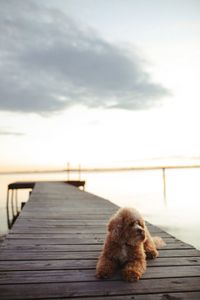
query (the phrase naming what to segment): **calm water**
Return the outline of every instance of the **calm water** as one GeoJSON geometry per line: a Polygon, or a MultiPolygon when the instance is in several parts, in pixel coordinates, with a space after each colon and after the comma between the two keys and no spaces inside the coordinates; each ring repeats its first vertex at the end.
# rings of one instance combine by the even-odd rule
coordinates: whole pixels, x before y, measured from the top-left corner
{"type": "MultiPolygon", "coordinates": [[[[163,197],[163,190],[162,175],[161,171],[140,171],[97,173],[81,173],[81,179],[86,181],[86,191],[96,194],[112,201],[120,206],[132,206],[140,210],[147,220],[161,227],[178,238],[186,242],[191,244],[200,249],[200,183],[200,169],[185,169],[183,170],[166,170],[166,177],[167,199],[167,205],[165,205],[163,197]]],[[[67,175],[64,173],[47,174],[0,175],[0,234],[7,234],[6,208],[5,210],[6,200],[7,185],[12,182],[19,181],[60,180],[66,180],[67,175]]],[[[28,191],[26,190],[18,192],[18,199],[25,202],[28,198],[28,191]]],[[[69,178],[78,180],[78,175],[72,173],[69,178]]]]}

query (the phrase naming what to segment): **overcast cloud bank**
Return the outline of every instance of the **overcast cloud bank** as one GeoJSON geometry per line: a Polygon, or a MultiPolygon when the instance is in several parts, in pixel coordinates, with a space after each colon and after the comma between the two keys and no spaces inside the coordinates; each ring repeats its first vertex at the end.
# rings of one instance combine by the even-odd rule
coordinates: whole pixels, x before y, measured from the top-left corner
{"type": "Polygon", "coordinates": [[[0,109],[5,111],[32,112],[42,114],[62,110],[73,105],[79,104],[91,107],[134,109],[146,109],[160,103],[162,97],[168,95],[168,90],[156,83],[152,82],[150,77],[144,70],[137,55],[133,53],[132,57],[120,48],[107,42],[93,30],[77,23],[59,10],[43,8],[42,1],[27,1],[16,0],[14,5],[13,1],[7,0],[0,1],[0,41],[1,45],[0,54],[0,109]]]}

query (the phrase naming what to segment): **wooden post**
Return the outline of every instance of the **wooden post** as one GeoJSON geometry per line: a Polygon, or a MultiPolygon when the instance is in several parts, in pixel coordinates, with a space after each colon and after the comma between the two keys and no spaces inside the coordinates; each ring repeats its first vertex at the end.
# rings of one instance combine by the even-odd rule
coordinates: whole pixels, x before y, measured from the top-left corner
{"type": "Polygon", "coordinates": [[[79,164],[78,168],[78,172],[79,176],[78,175],[78,180],[81,181],[81,165],[79,164]]]}
{"type": "Polygon", "coordinates": [[[8,187],[7,192],[7,200],[6,204],[7,214],[7,224],[9,230],[11,226],[9,212],[9,201],[10,191],[8,187]]]}
{"type": "Polygon", "coordinates": [[[70,163],[68,161],[67,166],[67,179],[69,182],[70,178],[70,163]]]}
{"type": "Polygon", "coordinates": [[[163,168],[162,170],[163,174],[163,194],[164,202],[165,206],[167,206],[167,202],[166,191],[166,174],[165,170],[167,169],[163,168]]]}
{"type": "Polygon", "coordinates": [[[11,206],[12,218],[11,223],[15,215],[14,212],[14,189],[12,189],[11,192],[11,206]]]}
{"type": "Polygon", "coordinates": [[[17,216],[19,212],[18,209],[18,197],[17,193],[18,195],[18,191],[16,188],[15,193],[15,211],[17,216]]]}

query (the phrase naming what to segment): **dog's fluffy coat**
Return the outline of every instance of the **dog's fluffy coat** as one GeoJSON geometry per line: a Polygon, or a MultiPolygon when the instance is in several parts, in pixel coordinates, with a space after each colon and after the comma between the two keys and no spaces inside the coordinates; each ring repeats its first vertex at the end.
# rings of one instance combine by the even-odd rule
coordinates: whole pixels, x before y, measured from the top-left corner
{"type": "Polygon", "coordinates": [[[141,215],[137,210],[130,208],[122,208],[113,216],[112,216],[108,224],[108,232],[104,244],[103,249],[98,260],[96,268],[96,276],[99,278],[110,278],[119,266],[122,268],[122,275],[124,280],[129,281],[134,281],[139,279],[146,270],[146,258],[154,258],[158,256],[157,248],[163,246],[164,244],[163,240],[158,237],[153,238],[150,234],[148,229],[141,215]]]}

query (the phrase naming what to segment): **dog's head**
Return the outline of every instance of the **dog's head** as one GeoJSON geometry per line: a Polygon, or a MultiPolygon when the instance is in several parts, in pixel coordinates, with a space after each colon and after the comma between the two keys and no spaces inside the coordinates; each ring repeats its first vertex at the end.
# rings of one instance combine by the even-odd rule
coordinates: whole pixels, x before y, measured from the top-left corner
{"type": "Polygon", "coordinates": [[[140,243],[144,242],[146,238],[145,229],[145,223],[142,217],[139,212],[134,209],[130,208],[121,208],[110,220],[108,226],[108,231],[110,232],[110,236],[112,240],[118,243],[124,244],[125,243],[133,246],[139,243],[140,243]]]}

